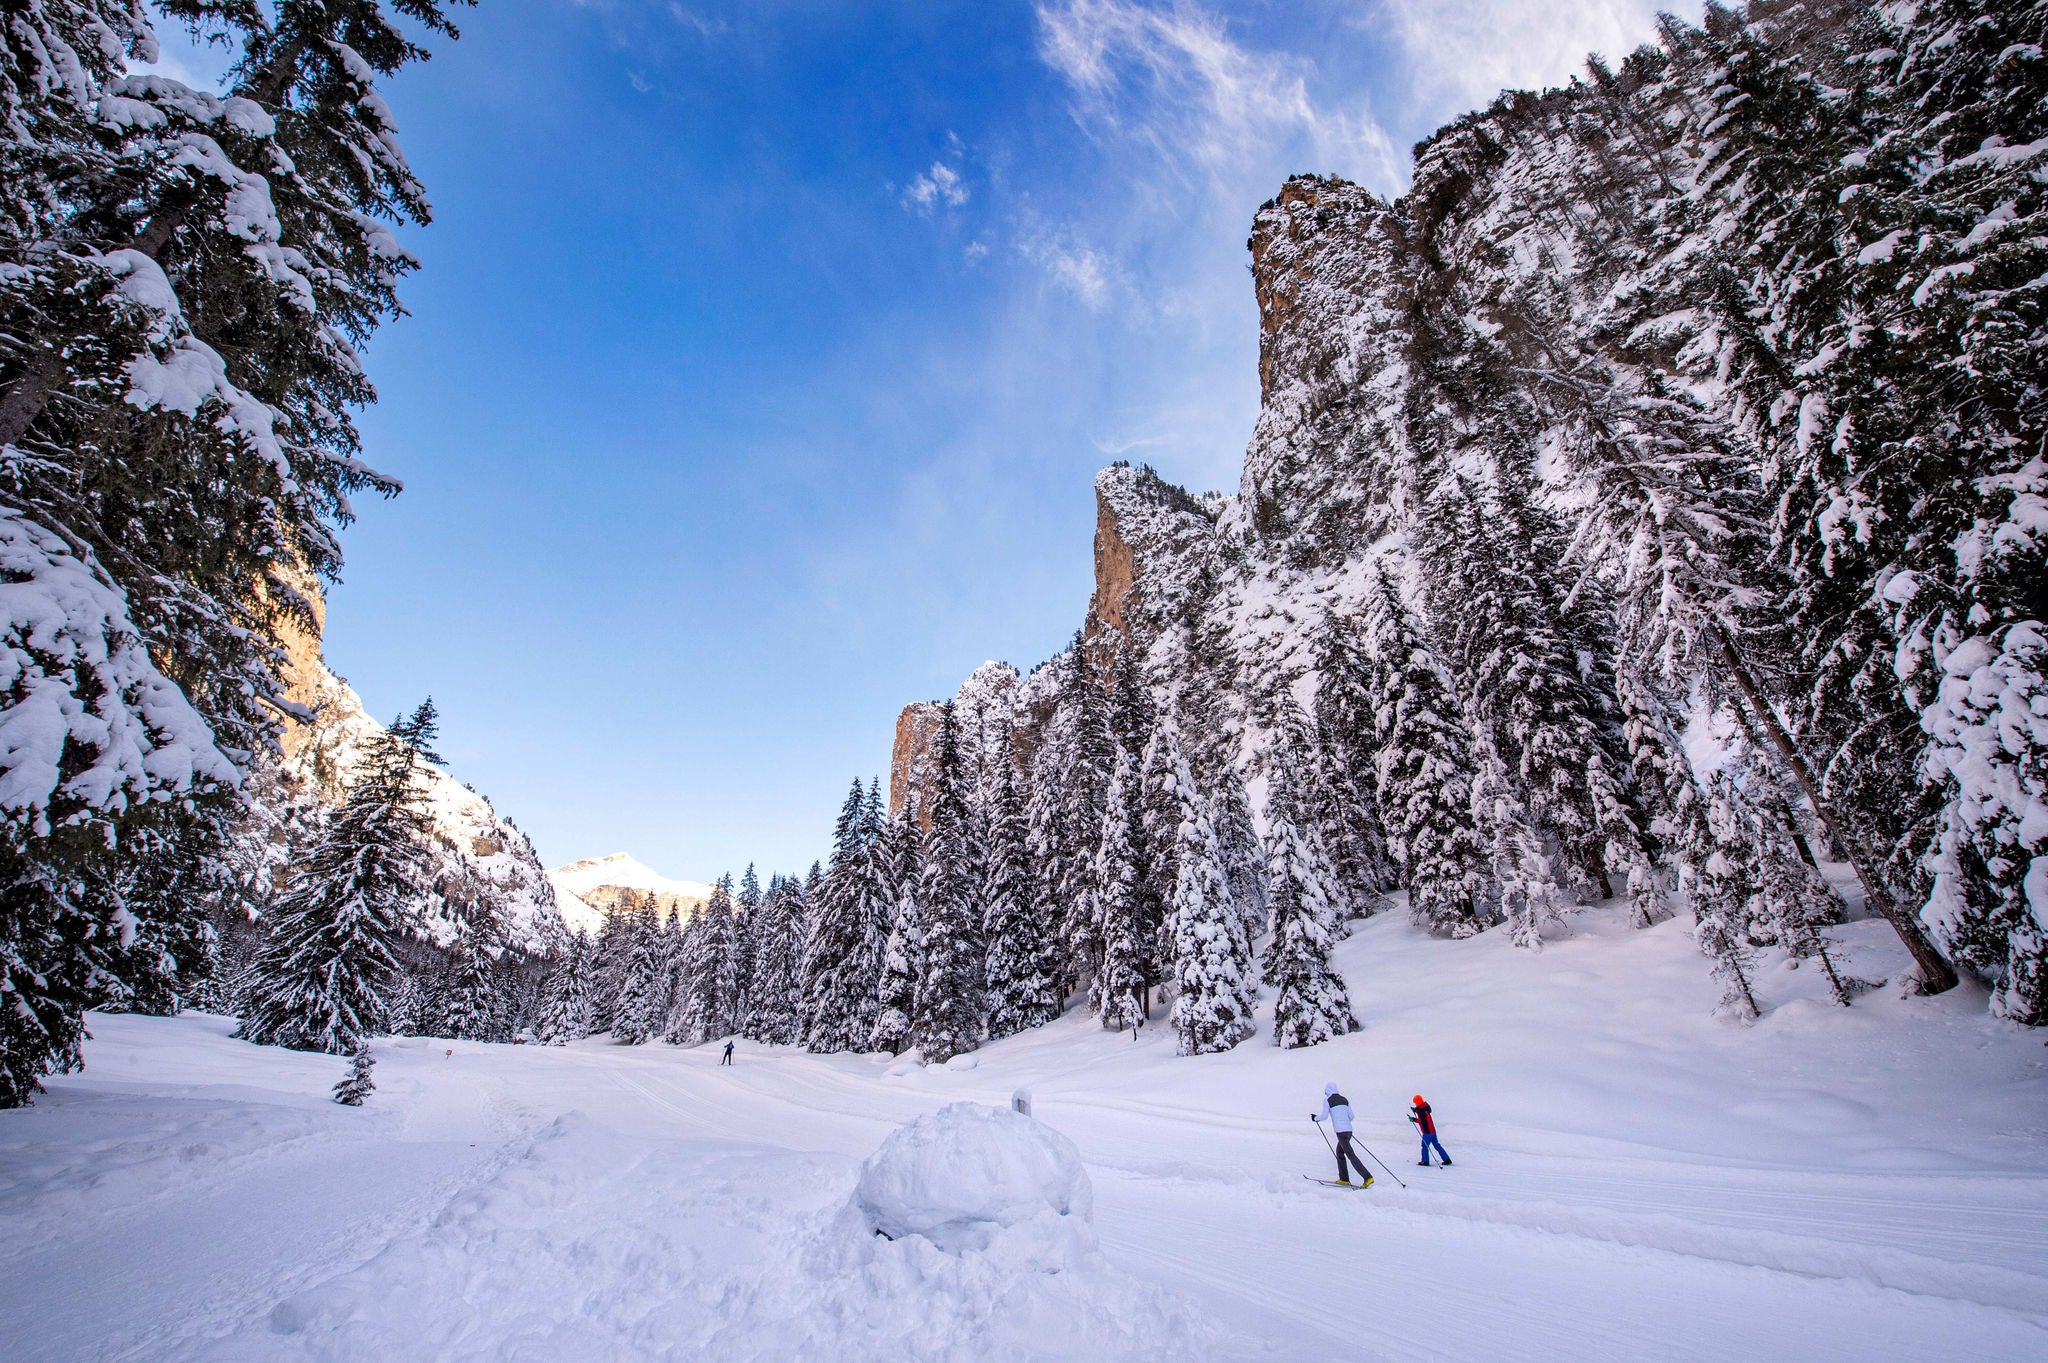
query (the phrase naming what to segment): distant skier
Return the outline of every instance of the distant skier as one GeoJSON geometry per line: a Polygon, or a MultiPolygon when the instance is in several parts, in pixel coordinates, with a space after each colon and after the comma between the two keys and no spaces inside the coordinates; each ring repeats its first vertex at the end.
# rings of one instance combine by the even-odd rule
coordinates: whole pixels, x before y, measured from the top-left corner
{"type": "Polygon", "coordinates": [[[724,1044],[721,1062],[721,1066],[729,1066],[733,1064],[734,1043],[730,1039],[724,1044]]]}
{"type": "Polygon", "coordinates": [[[1436,1131],[1431,1106],[1418,1093],[1414,1098],[1409,1119],[1419,1127],[1421,1141],[1421,1158],[1417,1163],[1422,1167],[1430,1167],[1430,1149],[1434,1148],[1444,1167],[1450,1167],[1453,1162],[1441,1144],[1436,1131]]]}
{"type": "Polygon", "coordinates": [[[1333,1082],[1325,1085],[1325,1106],[1336,1141],[1337,1182],[1349,1186],[1352,1181],[1349,1176],[1350,1168],[1355,1167],[1360,1177],[1359,1187],[1370,1187],[1373,1179],[1366,1166],[1353,1149],[1353,1115],[1348,1101],[1333,1082]]]}

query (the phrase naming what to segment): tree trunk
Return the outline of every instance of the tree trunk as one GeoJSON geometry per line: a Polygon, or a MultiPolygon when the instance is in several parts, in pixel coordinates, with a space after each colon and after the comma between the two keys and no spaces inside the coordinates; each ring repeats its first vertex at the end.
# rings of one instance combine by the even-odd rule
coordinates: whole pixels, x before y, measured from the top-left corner
{"type": "Polygon", "coordinates": [[[1923,931],[1916,918],[1904,911],[1891,896],[1877,871],[1877,863],[1859,835],[1844,821],[1837,818],[1823,797],[1810,769],[1725,633],[1716,630],[1716,643],[1726,666],[1756,720],[1775,747],[1833,841],[1845,851],[1865,891],[1866,902],[1892,926],[1918,966],[1924,993],[1939,994],[1957,985],[1957,974],[1923,931]]]}
{"type": "Polygon", "coordinates": [[[48,400],[51,385],[63,374],[62,359],[54,351],[42,351],[25,369],[0,399],[0,445],[14,444],[25,436],[40,416],[48,400]]]}

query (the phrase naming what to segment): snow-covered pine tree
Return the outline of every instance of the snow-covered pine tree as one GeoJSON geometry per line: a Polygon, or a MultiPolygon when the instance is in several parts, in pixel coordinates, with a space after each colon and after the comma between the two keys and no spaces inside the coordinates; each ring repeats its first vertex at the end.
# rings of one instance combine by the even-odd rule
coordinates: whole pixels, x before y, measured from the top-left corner
{"type": "Polygon", "coordinates": [[[879,844],[884,850],[875,860],[885,871],[885,884],[890,888],[891,928],[885,945],[878,991],[879,1010],[869,1049],[898,1055],[912,1048],[917,989],[922,967],[922,929],[919,905],[923,838],[918,822],[916,797],[912,796],[899,816],[886,822],[879,844]]]}
{"type": "Polygon", "coordinates": [[[843,805],[835,831],[831,864],[810,898],[812,918],[803,971],[808,1013],[805,1046],[814,1053],[859,1050],[874,1033],[881,963],[889,925],[888,906],[878,898],[866,834],[866,792],[856,778],[843,805]]]}
{"type": "Polygon", "coordinates": [[[795,1032],[789,1044],[802,1044],[808,1029],[811,1006],[803,971],[803,965],[815,919],[814,907],[821,892],[822,868],[816,860],[803,878],[792,876],[784,883],[792,936],[792,969],[789,1010],[795,1032]]]}
{"type": "Polygon", "coordinates": [[[633,916],[629,909],[636,892],[626,891],[605,910],[593,948],[590,971],[591,1022],[593,1033],[609,1031],[612,1027],[617,1001],[623,989],[626,971],[631,959],[633,916]]]}
{"type": "Polygon", "coordinates": [[[1173,972],[1172,903],[1177,873],[1181,795],[1177,765],[1185,763],[1171,715],[1159,714],[1140,753],[1137,814],[1133,837],[1139,846],[1141,874],[1136,922],[1142,952],[1139,962],[1148,990],[1170,982],[1173,972]]]}
{"type": "MultiPolygon", "coordinates": [[[[1303,797],[1302,757],[1313,758],[1313,749],[1285,739],[1274,747],[1270,762],[1266,816],[1272,934],[1266,953],[1263,974],[1275,988],[1274,1044],[1289,1048],[1308,1046],[1359,1029],[1344,981],[1332,968],[1330,954],[1336,935],[1339,899],[1334,887],[1336,873],[1303,797]]],[[[1306,718],[1294,712],[1290,728],[1296,740],[1306,736],[1306,718]]]]}
{"type": "MultiPolygon", "coordinates": [[[[308,614],[293,573],[333,574],[351,492],[397,487],[362,463],[347,409],[374,397],[353,347],[396,311],[395,281],[415,263],[394,244],[389,223],[426,214],[372,83],[425,53],[395,32],[377,3],[168,7],[243,50],[226,99],[124,68],[157,52],[143,5],[85,2],[12,6],[0,55],[0,342],[0,530],[16,614],[0,624],[13,680],[0,700],[0,749],[19,754],[69,747],[65,765],[8,763],[10,818],[0,822],[0,962],[18,1007],[0,1011],[0,1104],[26,1102],[40,1072],[76,1063],[81,1007],[131,995],[121,971],[174,956],[206,909],[195,897],[133,885],[133,853],[192,837],[209,842],[235,806],[236,764],[274,742],[283,655],[274,645],[279,617],[308,614]],[[6,721],[72,715],[31,746],[6,721]]],[[[407,6],[408,23],[452,35],[435,0],[407,6]]]]}
{"type": "Polygon", "coordinates": [[[801,889],[797,881],[772,877],[753,928],[753,970],[748,998],[747,1036],[769,1044],[790,1045],[800,1040],[798,998],[802,945],[797,903],[801,889]]]}
{"type": "Polygon", "coordinates": [[[347,1055],[384,1026],[389,993],[399,969],[397,951],[414,903],[425,893],[431,828],[421,787],[423,765],[439,761],[431,746],[436,730],[436,712],[430,700],[371,739],[344,803],[325,827],[320,840],[281,898],[270,938],[259,964],[252,1004],[237,1034],[259,1043],[347,1055]]]}
{"type": "MultiPolygon", "coordinates": [[[[1728,188],[1716,211],[1747,228],[1699,258],[1724,286],[1700,292],[1714,346],[1693,346],[1695,373],[1711,371],[1731,423],[1756,446],[1774,561],[1784,567],[1767,609],[1783,626],[1785,678],[1775,690],[1822,795],[1816,806],[1832,841],[1856,863],[1873,907],[1900,926],[1904,914],[1867,883],[1878,859],[1952,953],[1974,952],[1965,919],[2003,898],[1974,875],[2001,876],[2017,929],[2032,933],[2022,888],[2031,854],[2010,855],[2048,762],[2026,716],[2041,703],[2044,543],[2027,509],[2043,491],[2042,462],[2027,436],[2048,408],[2040,361],[2048,342],[2038,303],[2048,284],[2038,195],[2043,76],[2029,54],[2045,30],[2042,5],[1952,3],[1845,8],[1837,41],[1818,51],[1786,40],[1795,24],[1710,24],[1693,40],[1714,76],[1702,178],[1728,188]],[[1980,813],[1994,830],[1971,858],[1953,854],[1980,813]]],[[[1905,935],[1928,988],[1945,988],[1946,973],[1910,936],[1905,935]]]]}
{"type": "MultiPolygon", "coordinates": [[[[1880,114],[1867,156],[1836,171],[1856,269],[1844,271],[1841,315],[1815,308],[1802,318],[1800,357],[1837,422],[1830,441],[1793,442],[1820,499],[1846,491],[1877,512],[1851,579],[1888,610],[1904,697],[1926,738],[1917,772],[1938,790],[1943,809],[1922,853],[1940,876],[1931,915],[1958,940],[1973,939],[1972,965],[1993,987],[1993,1012],[2031,1026],[2048,1022],[2048,710],[2048,535],[2038,508],[2048,496],[2048,468],[2037,434],[2048,420],[2048,248],[2043,241],[2042,155],[2048,148],[2048,75],[2033,55],[2048,38],[2048,6],[2036,0],[2002,4],[1939,0],[1875,11],[1867,66],[1880,114]],[[1826,368],[1845,334],[1865,343],[1826,368]],[[1865,320],[1878,334],[1848,329],[1865,320]]],[[[1827,503],[1799,523],[1810,560],[1841,536],[1827,503]]]]}
{"type": "Polygon", "coordinates": [[[509,1033],[503,1014],[503,1003],[488,943],[470,934],[464,934],[453,951],[448,986],[444,1003],[445,1035],[453,1038],[484,1041],[505,1040],[509,1033]]]}
{"type": "MultiPolygon", "coordinates": [[[[1665,675],[1680,685],[1732,690],[1829,835],[1855,866],[1869,906],[1889,923],[1914,958],[1923,988],[1937,993],[1955,984],[1954,970],[1892,893],[1866,836],[1825,788],[1810,755],[1785,724],[1771,702],[1772,637],[1784,623],[1761,608],[1787,595],[1779,559],[1765,552],[1769,514],[1756,479],[1757,454],[1743,432],[1723,422],[1688,376],[1623,358],[1610,337],[1632,331],[1722,286],[1715,277],[1688,293],[1639,286],[1616,292],[1636,299],[1635,311],[1601,333],[1568,342],[1530,334],[1545,356],[1536,388],[1552,433],[1547,464],[1582,511],[1570,550],[1591,572],[1604,574],[1615,606],[1616,665],[1665,675]]],[[[1716,355],[1710,337],[1685,348],[1690,358],[1724,368],[1734,359],[1716,355]]],[[[1726,334],[1754,335],[1758,329],[1746,321],[1726,334]]]]}
{"type": "Polygon", "coordinates": [[[1100,919],[1093,930],[1102,947],[1094,978],[1092,1003],[1105,1030],[1117,1031],[1140,1028],[1148,1017],[1147,937],[1141,924],[1143,871],[1137,852],[1138,809],[1142,796],[1137,768],[1131,752],[1118,745],[1108,789],[1094,871],[1094,899],[1100,919]]]}
{"type": "Polygon", "coordinates": [[[977,1048],[984,1034],[986,954],[978,886],[970,876],[978,860],[969,850],[970,814],[966,801],[964,759],[953,705],[944,706],[938,742],[938,759],[930,799],[930,822],[925,834],[918,900],[921,922],[921,965],[911,1034],[926,1061],[940,1063],[977,1048]]]}
{"type": "Polygon", "coordinates": [[[370,1051],[365,1044],[354,1051],[352,1058],[350,1072],[333,1087],[333,1100],[341,1105],[360,1106],[375,1089],[372,1072],[375,1061],[370,1051]]]}
{"type": "Polygon", "coordinates": [[[428,987],[418,970],[402,965],[399,976],[388,1001],[385,1028],[390,1034],[398,1036],[422,1036],[431,1034],[435,1011],[428,987]]]}
{"type": "MultiPolygon", "coordinates": [[[[1791,845],[1789,833],[1781,828],[1759,830],[1758,840],[1768,851],[1757,866],[1758,914],[1773,939],[1793,960],[1818,963],[1827,978],[1834,1001],[1848,1007],[1857,993],[1869,987],[1867,983],[1844,975],[1823,927],[1841,921],[1846,907],[1818,870],[1799,857],[1791,845]]],[[[1776,823],[1779,816],[1774,812],[1756,811],[1754,817],[1776,823]]]]}
{"type": "Polygon", "coordinates": [[[1033,760],[1028,809],[1030,863],[1036,872],[1040,898],[1054,916],[1052,925],[1058,936],[1063,994],[1091,984],[1099,964],[1101,945],[1095,930],[1097,918],[1093,874],[1109,774],[1115,758],[1115,741],[1109,726],[1107,680],[1097,669],[1083,635],[1078,632],[1066,652],[1047,665],[1059,668],[1056,705],[1043,728],[1033,760]]]}
{"type": "Polygon", "coordinates": [[[1234,767],[1220,763],[1211,774],[1197,777],[1212,793],[1212,815],[1231,901],[1244,920],[1246,934],[1254,937],[1266,929],[1269,916],[1267,859],[1269,855],[1255,824],[1248,795],[1234,767]]]}
{"type": "Polygon", "coordinates": [[[1383,906],[1382,896],[1398,887],[1401,873],[1389,848],[1377,792],[1373,762],[1377,744],[1372,707],[1366,689],[1371,669],[1351,621],[1325,614],[1314,640],[1314,665],[1318,683],[1312,720],[1313,758],[1300,773],[1307,785],[1302,795],[1306,817],[1313,818],[1337,870],[1340,918],[1369,916],[1383,906]]]}
{"type": "Polygon", "coordinates": [[[1489,835],[1489,860],[1497,917],[1505,921],[1511,942],[1522,949],[1541,950],[1543,925],[1563,922],[1562,896],[1549,855],[1522,800],[1520,782],[1513,778],[1485,735],[1479,737],[1479,772],[1473,784],[1474,820],[1489,835]]]}
{"type": "Polygon", "coordinates": [[[1365,692],[1373,719],[1375,777],[1390,850],[1400,862],[1413,918],[1433,932],[1456,938],[1470,937],[1493,922],[1487,895],[1484,845],[1475,824],[1471,796],[1475,770],[1458,703],[1383,563],[1374,567],[1363,621],[1369,670],[1365,692]]]}
{"type": "Polygon", "coordinates": [[[671,1002],[670,995],[672,976],[668,947],[657,914],[652,893],[634,897],[630,927],[630,952],[610,1030],[614,1043],[638,1046],[663,1033],[671,1002]]]}
{"type": "Polygon", "coordinates": [[[586,931],[578,930],[551,963],[545,984],[541,1006],[533,1030],[537,1041],[545,1045],[560,1046],[591,1034],[588,968],[595,948],[586,931]]]}
{"type": "Polygon", "coordinates": [[[1737,798],[1731,778],[1723,771],[1710,779],[1703,820],[1712,839],[1711,850],[1699,863],[1689,883],[1694,913],[1695,937],[1702,951],[1714,960],[1714,973],[1723,985],[1721,1010],[1743,1021],[1754,1021],[1762,1013],[1750,981],[1755,972],[1755,954],[1749,940],[1748,921],[1753,901],[1754,875],[1747,859],[1751,846],[1743,836],[1737,798]]]}
{"type": "Polygon", "coordinates": [[[719,879],[703,912],[706,947],[710,964],[707,1023],[712,1040],[736,1034],[739,1026],[742,956],[733,894],[732,877],[728,874],[719,879]]]}
{"type": "Polygon", "coordinates": [[[1196,1055],[1228,1050],[1253,1033],[1256,996],[1254,954],[1241,915],[1232,903],[1207,799],[1197,787],[1180,748],[1172,719],[1163,717],[1153,737],[1178,815],[1174,825],[1174,883],[1169,903],[1172,974],[1177,990],[1172,1012],[1180,1055],[1196,1055]]]}
{"type": "Polygon", "coordinates": [[[878,985],[879,1005],[876,1023],[868,1045],[871,1050],[896,1055],[911,1049],[915,1043],[914,1026],[921,954],[918,949],[920,932],[916,887],[911,886],[898,898],[892,930],[885,944],[881,976],[878,985]]]}
{"type": "Polygon", "coordinates": [[[1029,871],[1025,824],[1014,769],[1005,746],[985,822],[988,837],[981,899],[986,944],[987,1031],[992,1040],[1047,1023],[1059,1015],[1065,995],[1060,976],[1057,938],[1048,929],[1052,918],[1029,871]]]}
{"type": "Polygon", "coordinates": [[[708,1031],[705,985],[706,958],[703,947],[703,918],[701,914],[686,915],[679,904],[665,923],[665,950],[669,974],[669,1009],[663,1024],[662,1037],[667,1044],[678,1046],[696,1045],[707,1039],[708,1031]]]}
{"type": "Polygon", "coordinates": [[[756,946],[755,931],[763,898],[755,867],[749,862],[734,898],[734,923],[737,946],[736,970],[737,980],[734,1010],[734,1029],[743,1033],[750,1008],[750,998],[756,946]]]}
{"type": "MultiPolygon", "coordinates": [[[[1496,839],[1519,846],[1554,838],[1563,855],[1564,870],[1584,898],[1607,898],[1615,892],[1607,874],[1610,863],[1631,868],[1645,856],[1621,755],[1611,740],[1615,702],[1594,686],[1605,679],[1581,666],[1582,649],[1564,605],[1570,588],[1560,579],[1556,555],[1559,536],[1511,478],[1480,490],[1459,474],[1445,478],[1425,507],[1417,542],[1438,640],[1469,702],[1475,725],[1502,759],[1509,784],[1494,792],[1480,826],[1518,804],[1533,836],[1505,828],[1496,839]]],[[[1555,897],[1546,880],[1562,880],[1529,857],[1519,857],[1516,879],[1541,900],[1555,897]]]]}

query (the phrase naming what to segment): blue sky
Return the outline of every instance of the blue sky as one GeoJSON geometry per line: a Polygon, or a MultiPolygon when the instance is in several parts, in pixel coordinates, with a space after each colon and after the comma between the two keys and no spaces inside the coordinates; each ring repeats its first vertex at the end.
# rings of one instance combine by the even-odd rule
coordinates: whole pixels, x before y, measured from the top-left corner
{"type": "Polygon", "coordinates": [[[435,695],[450,767],[526,828],[547,864],[626,848],[666,873],[702,879],[747,863],[797,869],[822,853],[848,779],[885,771],[895,714],[906,701],[946,695],[984,658],[1031,667],[1079,625],[1091,585],[1092,474],[1115,457],[1143,460],[1194,489],[1233,488],[1256,411],[1256,316],[1243,247],[1254,211],[1292,171],[1331,171],[1397,194],[1412,142],[1506,84],[1557,83],[1592,49],[1617,57],[1652,32],[1645,0],[1255,0],[1210,4],[1107,0],[588,0],[485,0],[460,18],[464,36],[387,92],[438,217],[405,237],[425,265],[403,291],[411,314],[379,335],[367,359],[383,399],[362,421],[371,461],[406,480],[400,499],[363,506],[330,607],[327,658],[383,717],[435,695]]]}

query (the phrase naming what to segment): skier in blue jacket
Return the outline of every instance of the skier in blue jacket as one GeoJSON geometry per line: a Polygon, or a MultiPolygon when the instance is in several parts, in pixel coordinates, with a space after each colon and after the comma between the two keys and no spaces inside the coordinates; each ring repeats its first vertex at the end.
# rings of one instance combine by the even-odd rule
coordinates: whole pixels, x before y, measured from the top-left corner
{"type": "Polygon", "coordinates": [[[1366,1166],[1353,1149],[1353,1114],[1347,1100],[1334,1083],[1327,1083],[1325,1087],[1325,1107],[1336,1140],[1337,1182],[1350,1187],[1352,1181],[1349,1176],[1350,1167],[1355,1167],[1360,1177],[1358,1186],[1370,1188],[1373,1179],[1366,1166]]]}

